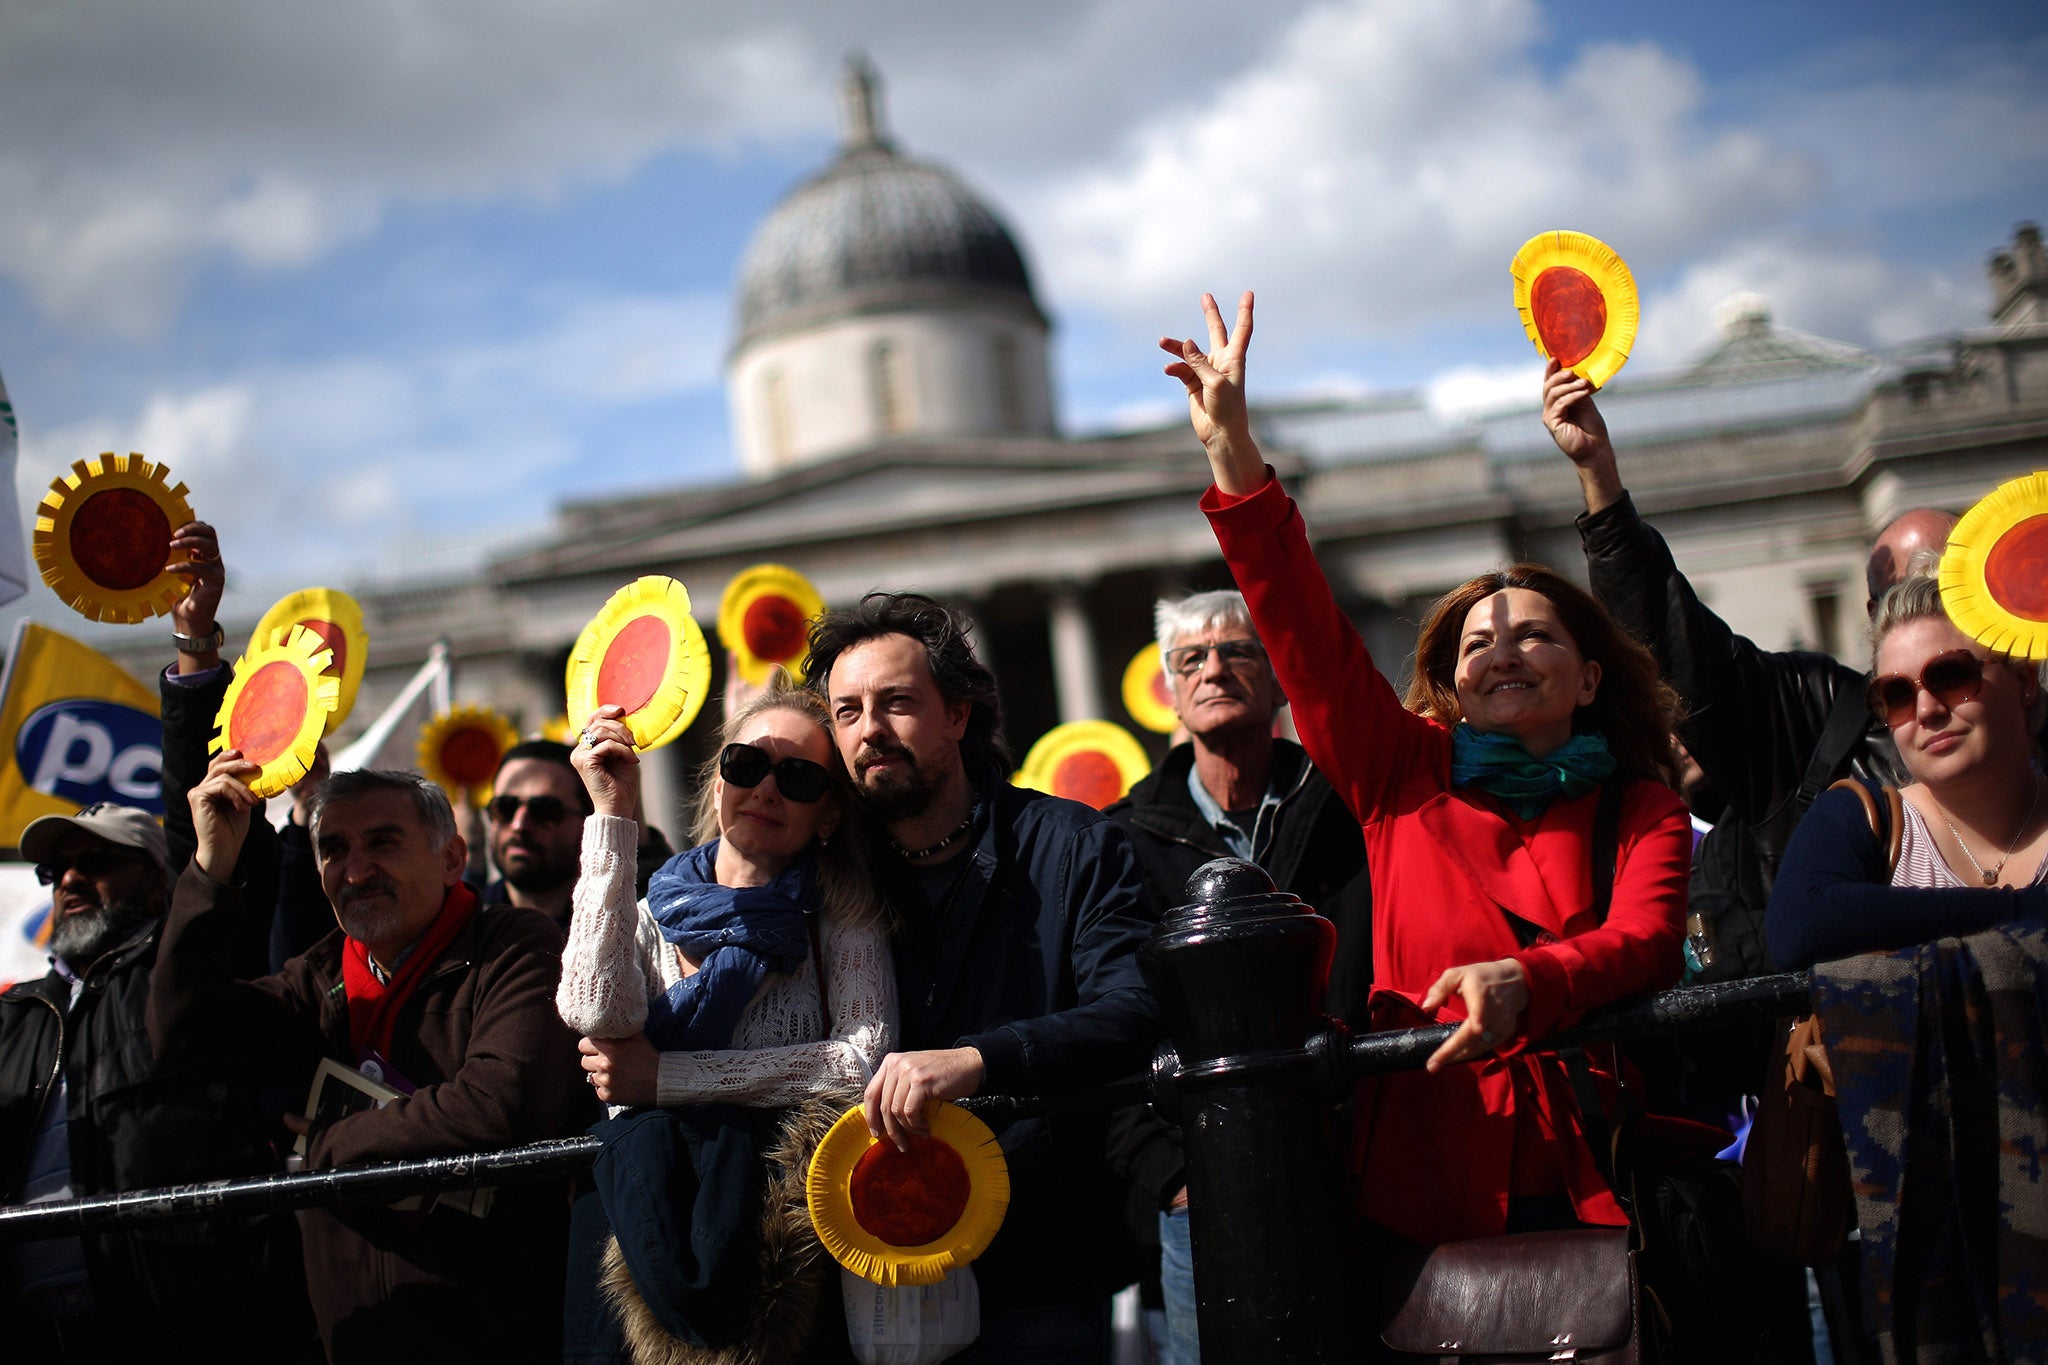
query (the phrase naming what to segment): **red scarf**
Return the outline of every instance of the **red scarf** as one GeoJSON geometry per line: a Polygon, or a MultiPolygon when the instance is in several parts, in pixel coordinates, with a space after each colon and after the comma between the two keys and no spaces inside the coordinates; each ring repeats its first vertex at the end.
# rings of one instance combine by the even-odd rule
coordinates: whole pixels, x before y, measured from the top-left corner
{"type": "Polygon", "coordinates": [[[400,1010],[448,946],[469,923],[478,905],[477,895],[460,880],[447,893],[436,919],[388,982],[380,982],[370,966],[368,946],[353,937],[345,937],[342,964],[352,1045],[359,1059],[371,1051],[389,1060],[394,1023],[400,1010]]]}

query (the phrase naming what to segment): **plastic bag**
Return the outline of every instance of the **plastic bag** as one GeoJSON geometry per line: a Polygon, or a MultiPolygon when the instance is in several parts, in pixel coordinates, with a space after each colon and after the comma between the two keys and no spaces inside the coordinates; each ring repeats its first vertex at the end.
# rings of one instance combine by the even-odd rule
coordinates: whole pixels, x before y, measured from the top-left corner
{"type": "Polygon", "coordinates": [[[842,1269],[842,1289],[849,1342],[856,1359],[864,1365],[933,1365],[965,1349],[978,1338],[980,1324],[978,1287],[970,1266],[959,1266],[949,1272],[943,1281],[926,1286],[883,1286],[842,1269]]]}

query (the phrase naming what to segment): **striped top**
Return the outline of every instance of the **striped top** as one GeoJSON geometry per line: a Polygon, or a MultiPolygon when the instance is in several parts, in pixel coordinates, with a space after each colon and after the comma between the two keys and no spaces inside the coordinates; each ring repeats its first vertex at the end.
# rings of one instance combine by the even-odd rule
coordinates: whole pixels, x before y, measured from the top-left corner
{"type": "MultiPolygon", "coordinates": [[[[1896,887],[1983,889],[1980,883],[1965,881],[1948,864],[1939,851],[1934,834],[1923,816],[1911,802],[1901,802],[1905,816],[1898,861],[1890,883],[1896,887]]],[[[2041,885],[2048,880],[2048,858],[2044,858],[2036,869],[2030,885],[2041,885]]]]}

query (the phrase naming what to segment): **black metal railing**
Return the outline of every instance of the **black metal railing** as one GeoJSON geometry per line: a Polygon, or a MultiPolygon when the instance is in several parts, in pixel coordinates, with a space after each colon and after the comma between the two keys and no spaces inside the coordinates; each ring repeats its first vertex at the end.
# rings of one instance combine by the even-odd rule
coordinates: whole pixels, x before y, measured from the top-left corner
{"type": "MultiPolygon", "coordinates": [[[[497,1151],[151,1189],[24,1206],[0,1206],[0,1244],[208,1217],[236,1217],[330,1205],[387,1203],[414,1195],[561,1177],[589,1167],[599,1148],[598,1139],[586,1136],[541,1142],[497,1151]]],[[[1578,1025],[1545,1041],[1543,1051],[1574,1045],[1675,1035],[1806,1011],[1809,979],[1802,973],[1672,990],[1593,1012],[1578,1025]]],[[[1307,1049],[1338,1084],[1366,1075],[1418,1068],[1452,1031],[1452,1025],[1352,1036],[1333,1029],[1313,1036],[1307,1049]]],[[[1131,1080],[1059,1098],[989,1095],[966,1099],[963,1106],[988,1118],[1007,1118],[1073,1107],[1117,1107],[1171,1096],[1177,1069],[1170,1054],[1149,1080],[1131,1080]]],[[[1302,1052],[1290,1049],[1288,1054],[1229,1058],[1228,1076],[1238,1083],[1254,1080],[1264,1069],[1300,1066],[1302,1052]]]]}

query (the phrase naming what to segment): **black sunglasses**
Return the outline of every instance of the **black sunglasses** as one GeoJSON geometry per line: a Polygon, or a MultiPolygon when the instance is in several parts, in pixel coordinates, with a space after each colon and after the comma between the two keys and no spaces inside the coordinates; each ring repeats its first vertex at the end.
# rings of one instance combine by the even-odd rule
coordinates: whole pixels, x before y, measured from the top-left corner
{"type": "Polygon", "coordinates": [[[1982,686],[1984,661],[1966,649],[1957,649],[1934,656],[1923,668],[1917,679],[1897,674],[1874,677],[1867,686],[1867,698],[1871,711],[1890,727],[1897,728],[1917,713],[1918,692],[1925,689],[1945,708],[1950,709],[1977,696],[1982,686]]]}
{"type": "Polygon", "coordinates": [[[530,821],[540,824],[555,824],[569,815],[569,806],[559,798],[551,795],[542,795],[526,798],[509,795],[495,796],[486,808],[493,822],[502,825],[510,825],[523,807],[527,810],[530,821]]]}
{"type": "Polygon", "coordinates": [[[46,887],[56,885],[70,870],[75,870],[85,879],[94,880],[117,870],[123,866],[144,861],[142,856],[121,849],[104,847],[87,850],[71,858],[56,858],[37,864],[36,873],[39,883],[46,887]]]}
{"type": "Polygon", "coordinates": [[[814,761],[797,757],[774,760],[763,750],[753,744],[740,742],[727,745],[719,755],[719,774],[727,782],[742,788],[755,788],[772,773],[776,779],[779,792],[787,800],[804,804],[816,802],[826,794],[830,780],[827,768],[814,761]]]}

